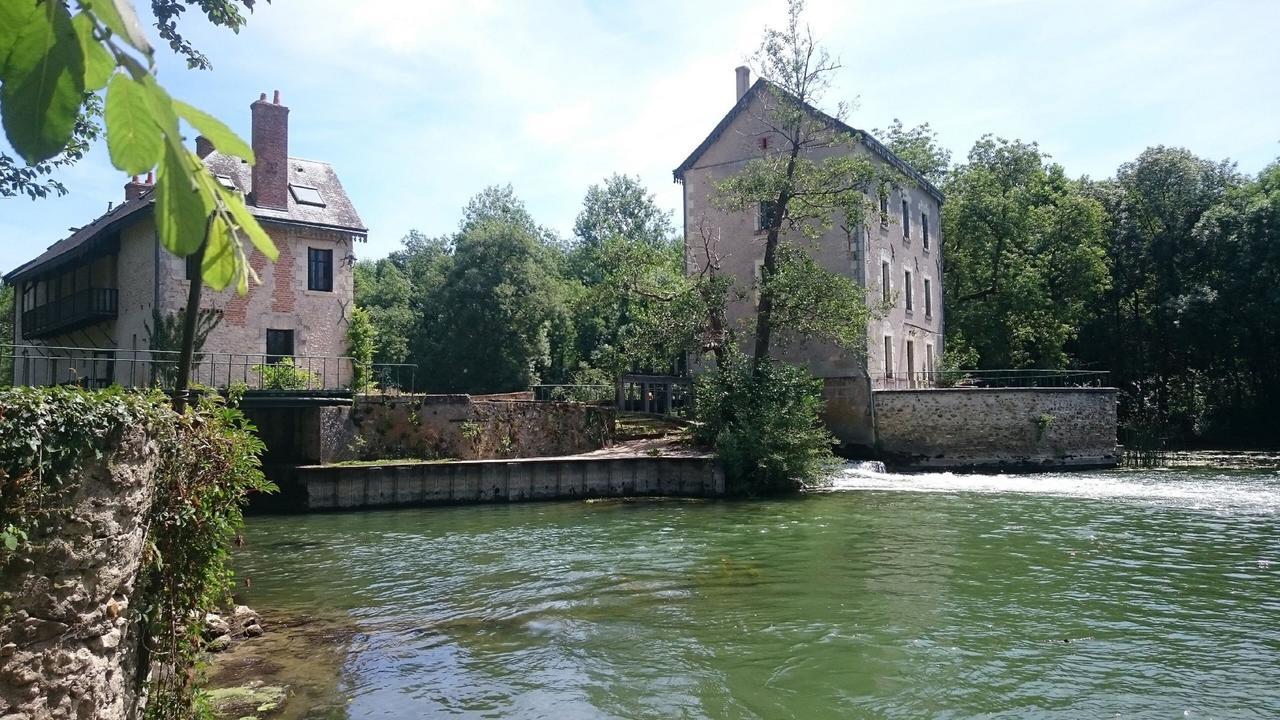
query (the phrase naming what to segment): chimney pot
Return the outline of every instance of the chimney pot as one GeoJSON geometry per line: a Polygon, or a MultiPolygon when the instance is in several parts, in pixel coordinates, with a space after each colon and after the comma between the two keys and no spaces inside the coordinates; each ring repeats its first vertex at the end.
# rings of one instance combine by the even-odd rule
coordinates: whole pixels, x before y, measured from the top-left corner
{"type": "Polygon", "coordinates": [[[746,65],[735,68],[736,78],[736,99],[741,99],[746,93],[750,85],[750,70],[746,65]]]}
{"type": "Polygon", "coordinates": [[[275,89],[274,93],[273,104],[278,105],[280,104],[280,91],[275,89]]]}
{"type": "Polygon", "coordinates": [[[261,92],[260,95],[259,101],[262,102],[266,102],[267,97],[265,92],[261,92]]]}
{"type": "Polygon", "coordinates": [[[147,175],[146,181],[146,185],[150,186],[154,184],[154,171],[149,171],[147,175]]]}

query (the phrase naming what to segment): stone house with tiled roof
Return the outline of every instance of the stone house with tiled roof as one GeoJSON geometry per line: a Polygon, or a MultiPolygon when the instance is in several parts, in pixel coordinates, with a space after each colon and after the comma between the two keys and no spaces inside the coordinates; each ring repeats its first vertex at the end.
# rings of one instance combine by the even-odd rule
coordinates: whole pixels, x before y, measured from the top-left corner
{"type": "MultiPolygon", "coordinates": [[[[845,445],[866,447],[875,444],[871,387],[914,387],[931,383],[943,342],[941,191],[869,134],[807,105],[803,109],[827,127],[855,138],[854,145],[811,150],[815,153],[857,153],[893,169],[902,180],[880,188],[868,188],[868,201],[879,206],[879,215],[851,233],[843,232],[838,222],[808,250],[828,270],[849,277],[866,288],[869,302],[888,300],[891,304],[885,317],[870,320],[865,351],[850,351],[827,343],[799,342],[781,353],[782,359],[802,365],[824,382],[827,424],[845,445]]],[[[763,209],[732,213],[719,210],[710,200],[718,183],[741,170],[748,160],[766,155],[783,144],[769,141],[775,130],[767,120],[781,90],[762,79],[750,84],[748,68],[737,68],[736,103],[706,138],[674,171],[674,179],[683,185],[686,262],[692,271],[706,265],[702,231],[714,233],[721,272],[733,278],[739,291],[754,288],[763,262],[765,233],[762,227],[763,209]]],[[[726,309],[728,323],[749,333],[754,329],[755,297],[753,292],[731,293],[726,309]]]]}
{"type": "MultiPolygon", "coordinates": [[[[206,288],[200,305],[222,315],[204,344],[206,367],[195,380],[218,385],[243,377],[253,365],[287,356],[329,358],[347,355],[346,330],[353,303],[354,243],[366,240],[367,230],[333,169],[328,163],[288,156],[288,108],[280,104],[278,91],[271,102],[263,95],[251,105],[251,141],[257,161],[254,165],[216,151],[206,139],[197,137],[196,152],[224,186],[243,193],[247,205],[280,250],[275,264],[254,249],[248,259],[261,281],[241,297],[232,289],[215,293],[206,288]]],[[[15,384],[43,384],[73,381],[96,386],[117,382],[131,386],[154,382],[153,361],[164,356],[153,352],[150,328],[155,310],[167,317],[185,307],[190,282],[198,268],[164,250],[156,235],[151,181],[135,178],[125,185],[125,201],[4,276],[15,288],[15,384]],[[90,348],[92,362],[84,362],[85,351],[69,348],[90,348]]],[[[351,376],[349,365],[327,360],[312,367],[326,387],[333,387],[351,376]]]]}

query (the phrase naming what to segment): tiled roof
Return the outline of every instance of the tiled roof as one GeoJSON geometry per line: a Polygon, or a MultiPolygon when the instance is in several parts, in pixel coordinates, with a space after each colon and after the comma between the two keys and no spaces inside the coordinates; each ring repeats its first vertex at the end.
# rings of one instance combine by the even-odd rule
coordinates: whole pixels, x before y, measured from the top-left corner
{"type": "MultiPolygon", "coordinates": [[[[866,147],[913,180],[940,203],[944,200],[942,192],[922,175],[867,132],[854,128],[807,103],[801,103],[806,111],[843,132],[855,137],[866,147]]],[[[717,125],[707,137],[672,173],[676,181],[683,181],[685,172],[691,169],[704,152],[721,137],[739,113],[743,112],[757,95],[768,90],[790,96],[793,101],[800,102],[785,90],[762,78],[756,81],[717,125]]]]}
{"type": "MultiPolygon", "coordinates": [[[[363,236],[367,230],[342,186],[332,166],[326,163],[289,157],[289,183],[317,189],[326,204],[322,206],[297,203],[290,191],[287,210],[249,206],[250,211],[261,220],[318,226],[346,231],[363,236]]],[[[5,277],[6,283],[12,283],[39,270],[46,270],[74,259],[109,237],[108,233],[122,225],[123,221],[150,207],[153,201],[152,192],[148,190],[139,197],[116,206],[69,236],[55,243],[34,259],[9,272],[5,277]]],[[[214,174],[229,178],[238,190],[247,193],[251,188],[251,166],[238,158],[221,154],[215,151],[204,158],[205,164],[214,174]]]]}
{"type": "MultiPolygon", "coordinates": [[[[325,202],[324,207],[298,203],[290,191],[288,195],[288,208],[283,210],[250,206],[254,215],[263,219],[322,226],[350,231],[361,234],[367,233],[367,229],[344,190],[332,166],[327,163],[290,157],[288,161],[288,184],[316,188],[325,202]]],[[[214,174],[230,178],[238,190],[248,194],[252,188],[251,166],[239,158],[222,154],[216,151],[204,157],[204,162],[214,174]]]]}

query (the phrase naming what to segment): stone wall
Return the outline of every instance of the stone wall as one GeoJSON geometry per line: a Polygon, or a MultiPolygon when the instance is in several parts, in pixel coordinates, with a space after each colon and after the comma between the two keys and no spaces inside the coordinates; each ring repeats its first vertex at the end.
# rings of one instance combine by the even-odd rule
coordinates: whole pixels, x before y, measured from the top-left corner
{"type": "Polygon", "coordinates": [[[359,396],[351,407],[319,404],[285,407],[251,407],[247,399],[243,408],[268,448],[263,461],[269,465],[306,465],[356,460],[409,459],[480,459],[572,455],[605,447],[613,434],[613,409],[573,403],[481,399],[465,395],[402,395],[398,396],[359,396]]]}
{"type": "Polygon", "coordinates": [[[1029,388],[983,389],[876,390],[873,394],[877,444],[883,459],[892,467],[903,469],[1035,469],[1115,466],[1118,460],[1115,388],[1029,388]]]}
{"type": "Polygon", "coordinates": [[[138,639],[137,610],[130,607],[144,552],[145,522],[152,502],[157,449],[138,428],[127,433],[116,450],[84,467],[77,490],[62,503],[67,512],[56,514],[53,524],[31,535],[29,549],[19,554],[3,569],[0,599],[4,617],[0,624],[0,717],[4,720],[55,718],[110,720],[139,717],[138,639]]]}
{"type": "Polygon", "coordinates": [[[556,456],[577,454],[601,448],[609,442],[613,428],[612,409],[573,403],[475,399],[466,395],[405,395],[394,397],[358,397],[349,415],[354,433],[350,455],[352,459],[431,458],[477,459],[556,456]]]}

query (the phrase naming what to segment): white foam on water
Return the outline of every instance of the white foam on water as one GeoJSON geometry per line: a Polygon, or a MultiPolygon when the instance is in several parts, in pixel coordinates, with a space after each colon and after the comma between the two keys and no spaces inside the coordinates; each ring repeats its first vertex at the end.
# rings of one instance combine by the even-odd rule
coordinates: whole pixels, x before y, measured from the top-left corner
{"type": "Polygon", "coordinates": [[[1280,513],[1280,471],[1265,470],[1244,474],[1237,473],[1193,472],[1180,469],[1136,471],[1124,470],[1022,474],[987,474],[940,472],[910,473],[891,473],[866,463],[848,464],[834,479],[830,489],[834,491],[889,491],[945,493],[1016,493],[1039,494],[1088,499],[1130,501],[1201,510],[1280,513]]]}

